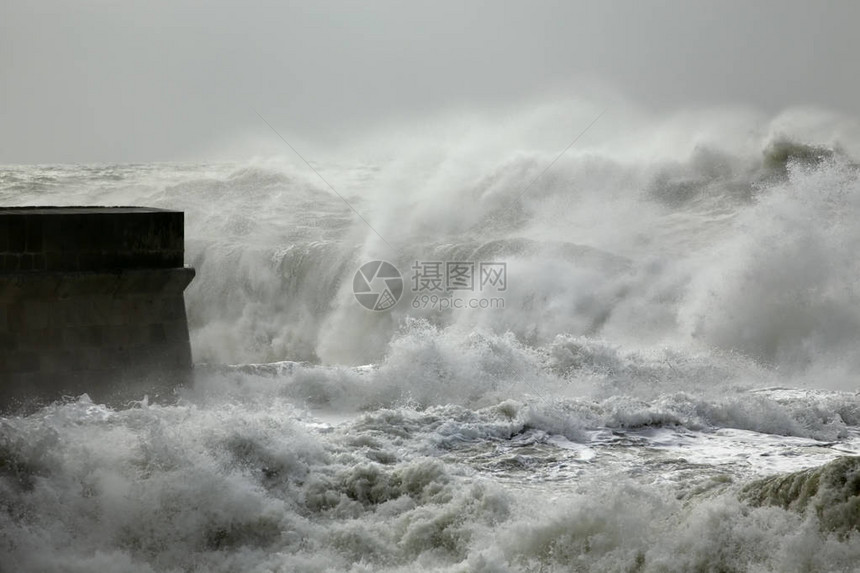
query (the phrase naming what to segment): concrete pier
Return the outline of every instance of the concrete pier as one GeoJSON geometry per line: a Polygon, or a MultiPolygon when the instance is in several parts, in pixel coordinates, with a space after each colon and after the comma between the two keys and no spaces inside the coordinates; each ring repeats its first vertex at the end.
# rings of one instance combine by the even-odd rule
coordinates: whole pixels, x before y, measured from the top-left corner
{"type": "Polygon", "coordinates": [[[184,213],[139,207],[21,207],[0,209],[0,409],[7,410],[69,395],[89,394],[96,401],[141,398],[145,392],[165,393],[188,378],[192,364],[183,292],[194,276],[194,269],[184,266],[184,213]]]}

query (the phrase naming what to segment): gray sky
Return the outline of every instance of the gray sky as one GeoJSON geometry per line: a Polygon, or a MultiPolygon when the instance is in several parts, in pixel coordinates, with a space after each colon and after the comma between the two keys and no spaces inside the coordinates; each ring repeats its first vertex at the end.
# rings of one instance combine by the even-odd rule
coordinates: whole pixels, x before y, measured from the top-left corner
{"type": "Polygon", "coordinates": [[[236,134],[268,130],[254,113],[255,108],[284,133],[325,144],[396,117],[430,114],[450,107],[507,104],[549,94],[575,96],[602,84],[649,109],[665,111],[693,105],[744,104],[775,112],[792,105],[816,105],[858,116],[860,112],[860,1],[843,1],[572,2],[432,1],[322,2],[209,1],[5,0],[0,5],[0,163],[21,163],[179,160],[194,157],[236,134]]]}

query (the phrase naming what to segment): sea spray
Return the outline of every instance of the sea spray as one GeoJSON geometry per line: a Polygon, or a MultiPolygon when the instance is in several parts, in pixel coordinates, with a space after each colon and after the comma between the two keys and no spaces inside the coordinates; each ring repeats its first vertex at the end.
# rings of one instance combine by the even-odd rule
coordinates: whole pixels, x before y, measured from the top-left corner
{"type": "Polygon", "coordinates": [[[0,568],[17,571],[524,571],[850,571],[860,558],[858,535],[840,508],[852,506],[854,495],[840,484],[809,493],[805,512],[768,483],[811,483],[809,475],[849,476],[823,464],[860,451],[860,399],[856,393],[858,203],[857,146],[842,122],[796,111],[771,119],[745,109],[697,110],[661,119],[622,109],[543,173],[570,138],[552,127],[576,128],[593,106],[552,105],[498,122],[460,116],[456,133],[441,123],[418,134],[384,130],[337,158],[314,158],[314,165],[368,222],[373,232],[305,166],[278,158],[219,164],[188,164],[8,167],[0,171],[0,198],[11,204],[140,204],[186,211],[188,260],[199,272],[186,297],[198,378],[168,406],[142,400],[114,409],[74,395],[31,414],[0,419],[0,568]],[[508,273],[503,309],[414,309],[406,298],[387,312],[367,311],[352,293],[355,270],[374,258],[395,264],[411,289],[409,271],[416,261],[505,262],[508,273]],[[368,160],[363,144],[382,152],[368,160]]]}

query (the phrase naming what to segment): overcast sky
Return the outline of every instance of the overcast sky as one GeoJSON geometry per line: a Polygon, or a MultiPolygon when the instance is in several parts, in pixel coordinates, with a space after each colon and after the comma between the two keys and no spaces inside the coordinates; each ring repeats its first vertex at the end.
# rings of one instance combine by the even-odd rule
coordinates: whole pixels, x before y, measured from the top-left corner
{"type": "Polygon", "coordinates": [[[539,2],[461,1],[296,2],[151,0],[141,1],[3,0],[0,4],[0,163],[94,162],[179,160],[195,157],[232,136],[266,128],[255,113],[256,109],[284,132],[328,142],[392,118],[429,114],[452,107],[479,107],[527,101],[544,94],[577,96],[601,84],[658,113],[692,105],[744,104],[775,112],[792,105],[815,105],[860,116],[860,1],[835,1],[539,2]]]}

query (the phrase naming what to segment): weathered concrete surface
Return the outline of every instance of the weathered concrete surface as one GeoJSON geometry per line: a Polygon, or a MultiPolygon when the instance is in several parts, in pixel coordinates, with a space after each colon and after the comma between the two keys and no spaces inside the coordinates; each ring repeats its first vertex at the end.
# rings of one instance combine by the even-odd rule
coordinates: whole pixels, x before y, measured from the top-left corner
{"type": "Polygon", "coordinates": [[[144,208],[97,208],[75,207],[69,208],[48,207],[44,208],[0,208],[0,272],[35,271],[87,271],[182,267],[184,252],[184,218],[181,212],[144,208]]]}
{"type": "Polygon", "coordinates": [[[192,365],[183,292],[194,276],[194,269],[183,267],[184,247],[184,218],[181,212],[142,208],[16,208],[0,209],[0,409],[7,410],[22,403],[87,393],[95,400],[141,397],[144,391],[165,391],[187,379],[192,365]]]}

